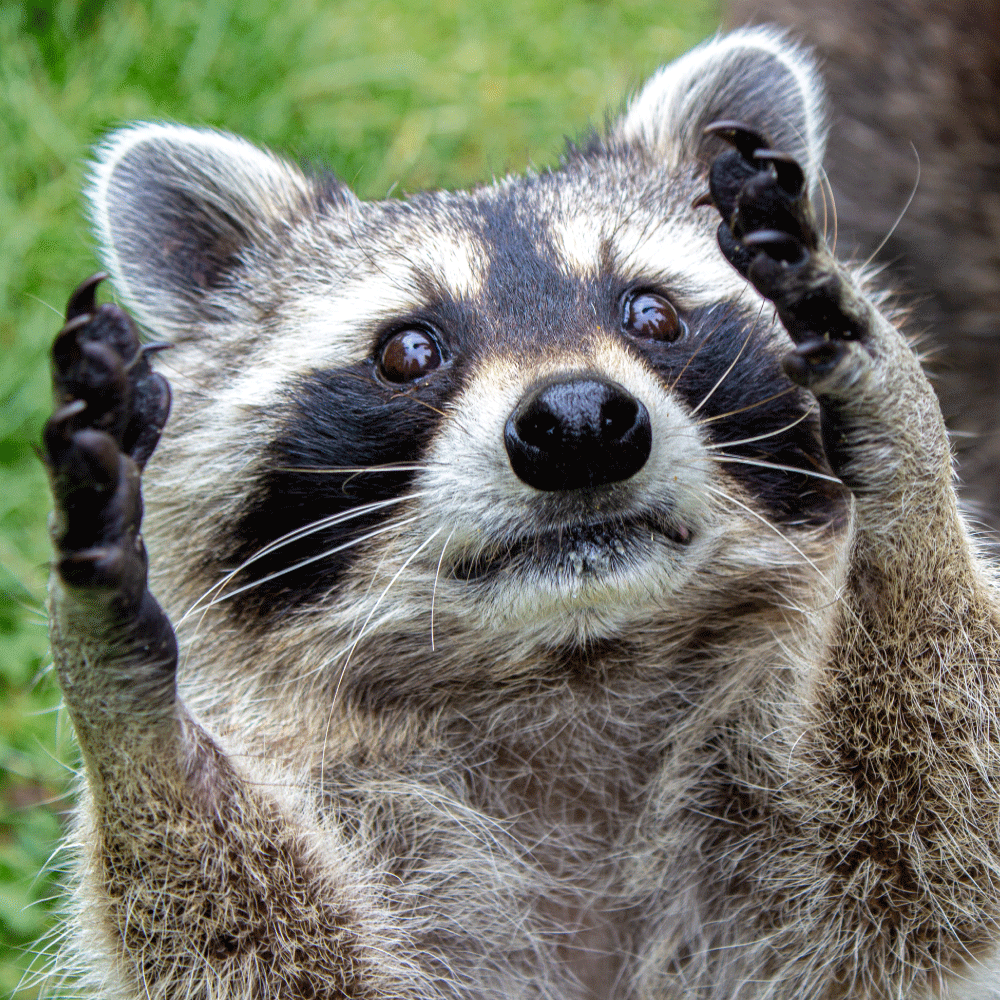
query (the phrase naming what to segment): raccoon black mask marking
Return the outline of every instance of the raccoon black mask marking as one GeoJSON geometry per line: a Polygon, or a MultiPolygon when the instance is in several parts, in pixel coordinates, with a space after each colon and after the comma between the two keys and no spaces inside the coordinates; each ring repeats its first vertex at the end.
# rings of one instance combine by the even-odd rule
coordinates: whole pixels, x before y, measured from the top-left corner
{"type": "MultiPolygon", "coordinates": [[[[656,216],[677,209],[678,191],[658,190],[647,175],[620,175],[619,154],[595,145],[588,153],[571,152],[561,170],[504,189],[413,200],[404,207],[357,206],[351,234],[361,245],[377,244],[379,231],[404,232],[416,222],[469,242],[462,252],[481,264],[475,287],[449,288],[430,261],[411,261],[406,273],[415,293],[407,311],[385,312],[357,344],[358,359],[341,367],[312,367],[282,388],[280,428],[264,446],[239,511],[224,521],[207,549],[206,582],[304,527],[372,503],[372,513],[339,522],[252,562],[235,585],[259,584],[233,597],[229,608],[245,623],[261,623],[264,611],[278,615],[328,595],[356,556],[348,544],[372,533],[399,513],[390,501],[409,490],[437,426],[451,408],[461,420],[461,393],[471,378],[484,378],[492,357],[517,356],[527,364],[555,363],[554,374],[533,380],[528,367],[516,411],[553,379],[603,383],[618,402],[632,396],[574,352],[598,337],[629,353],[699,417],[702,436],[726,454],[761,464],[730,463],[729,472],[764,505],[765,515],[781,522],[828,524],[842,507],[813,473],[825,470],[810,399],[782,374],[757,304],[741,308],[735,288],[719,302],[681,307],[676,337],[653,337],[625,316],[638,296],[658,295],[672,311],[675,280],[659,271],[657,261],[622,261],[634,248],[596,231],[590,267],[576,267],[562,258],[549,232],[571,208],[572,192],[611,168],[621,198],[627,189],[656,216]],[[389,344],[410,330],[421,333],[437,358],[434,367],[402,382],[386,377],[381,360],[389,344]],[[567,351],[564,369],[558,367],[559,351],[567,351]]],[[[563,494],[551,500],[551,532],[571,530],[576,503],[614,505],[614,488],[586,480],[605,473],[630,445],[618,442],[588,459],[573,449],[563,457],[550,449],[541,465],[557,477],[549,484],[524,479],[525,448],[511,450],[510,417],[501,432],[463,445],[472,449],[506,450],[514,473],[533,487],[563,494]],[[578,487],[596,491],[566,501],[566,491],[578,487]],[[583,480],[566,479],[571,467],[583,480]]],[[[523,551],[533,530],[521,535],[482,540],[523,551]]],[[[495,556],[463,555],[460,564],[500,565],[495,556]]],[[[618,478],[628,479],[645,461],[618,478]]],[[[606,220],[610,235],[618,220],[606,220]]],[[[467,487],[456,475],[454,489],[467,487]]]]}
{"type": "Polygon", "coordinates": [[[74,292],[53,353],[57,407],[44,436],[55,499],[52,647],[88,775],[77,829],[79,883],[66,962],[103,996],[207,998],[805,998],[993,995],[997,933],[1000,607],[992,568],[979,557],[955,503],[948,442],[933,391],[866,272],[835,261],[813,208],[823,144],[819,86],[809,56],[774,32],[758,29],[712,40],[655,75],[604,137],[569,151],[557,169],[476,189],[371,203],[228,134],[143,124],[115,133],[101,149],[90,192],[98,233],[122,307],[95,304],[96,278],[74,292]],[[128,314],[175,348],[160,370],[156,372],[128,314]]]}

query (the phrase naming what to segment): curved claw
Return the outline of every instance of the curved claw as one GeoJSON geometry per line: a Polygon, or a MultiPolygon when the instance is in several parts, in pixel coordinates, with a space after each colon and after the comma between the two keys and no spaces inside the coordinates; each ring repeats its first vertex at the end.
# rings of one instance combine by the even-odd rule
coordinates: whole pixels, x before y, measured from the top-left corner
{"type": "Polygon", "coordinates": [[[109,277],[105,272],[98,272],[81,283],[73,292],[68,301],[65,315],[67,321],[92,313],[95,308],[95,296],[98,285],[109,277]]]}
{"type": "Polygon", "coordinates": [[[778,183],[790,196],[797,197],[802,193],[805,187],[805,175],[800,165],[796,159],[788,154],[774,150],[762,148],[755,151],[753,155],[755,160],[769,162],[774,169],[778,183]]]}
{"type": "Polygon", "coordinates": [[[745,235],[742,240],[743,245],[751,249],[761,250],[774,259],[795,266],[800,265],[808,259],[809,252],[802,242],[790,233],[773,230],[759,230],[745,235]]]}
{"type": "Polygon", "coordinates": [[[771,149],[771,143],[764,134],[750,126],[737,121],[727,120],[713,122],[704,128],[703,134],[707,136],[718,136],[731,145],[748,161],[752,162],[756,156],[759,150],[767,150],[771,149]]]}

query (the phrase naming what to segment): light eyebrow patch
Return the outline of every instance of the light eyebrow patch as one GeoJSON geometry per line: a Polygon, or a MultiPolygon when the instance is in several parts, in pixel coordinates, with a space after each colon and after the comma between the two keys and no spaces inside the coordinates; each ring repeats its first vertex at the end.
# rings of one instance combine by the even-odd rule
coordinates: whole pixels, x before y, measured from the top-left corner
{"type": "Polygon", "coordinates": [[[551,242],[560,259],[564,264],[564,270],[569,276],[586,277],[598,272],[601,261],[601,249],[605,228],[603,220],[586,213],[569,213],[561,217],[551,219],[549,223],[549,234],[551,242]]]}
{"type": "Polygon", "coordinates": [[[730,267],[718,251],[714,226],[701,227],[675,218],[661,222],[650,221],[646,216],[634,216],[617,226],[610,243],[611,251],[618,274],[628,282],[641,283],[661,283],[674,294],[678,306],[690,309],[709,306],[720,301],[739,297],[747,287],[747,282],[730,267]]]}

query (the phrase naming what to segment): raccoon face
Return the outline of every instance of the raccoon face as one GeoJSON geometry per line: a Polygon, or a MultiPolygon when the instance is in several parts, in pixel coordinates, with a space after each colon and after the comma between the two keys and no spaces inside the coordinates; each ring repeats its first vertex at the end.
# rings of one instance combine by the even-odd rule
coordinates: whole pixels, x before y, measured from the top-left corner
{"type": "Polygon", "coordinates": [[[610,637],[643,622],[685,619],[700,599],[799,562],[803,541],[828,531],[843,518],[844,499],[825,466],[809,398],[784,377],[777,360],[784,337],[769,308],[730,268],[716,248],[714,215],[691,207],[705,185],[706,123],[724,117],[756,124],[803,163],[816,166],[822,153],[814,73],[800,53],[772,33],[758,30],[712,41],[654,76],[607,137],[569,151],[559,169],[463,193],[429,193],[398,201],[363,204],[335,179],[311,176],[233,136],[178,127],[140,125],[114,135],[102,150],[90,193],[106,259],[125,304],[157,336],[177,344],[163,368],[175,388],[175,412],[147,478],[148,526],[158,587],[176,614],[208,588],[233,625],[254,634],[297,627],[325,634],[329,650],[353,649],[362,636],[433,632],[436,613],[440,635],[505,635],[548,645],[610,637]]]}

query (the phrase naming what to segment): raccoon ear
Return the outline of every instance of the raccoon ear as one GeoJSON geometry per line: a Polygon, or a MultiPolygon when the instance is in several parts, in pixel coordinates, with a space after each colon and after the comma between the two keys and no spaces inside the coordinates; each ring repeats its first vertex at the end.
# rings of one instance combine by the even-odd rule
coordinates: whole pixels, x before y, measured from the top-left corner
{"type": "Polygon", "coordinates": [[[631,101],[626,111],[613,128],[611,138],[630,146],[639,145],[662,161],[668,170],[690,161],[707,161],[722,140],[703,136],[704,127],[717,120],[733,120],[745,123],[767,135],[775,148],[795,156],[813,185],[817,181],[825,147],[825,92],[812,55],[774,27],[759,27],[714,37],[657,72],[631,101]]]}
{"type": "Polygon", "coordinates": [[[143,324],[175,340],[190,339],[200,326],[231,320],[241,308],[234,284],[251,248],[267,248],[316,195],[317,184],[293,166],[239,138],[215,131],[161,124],[140,123],[114,133],[98,148],[88,193],[105,264],[124,303],[143,324]]]}

